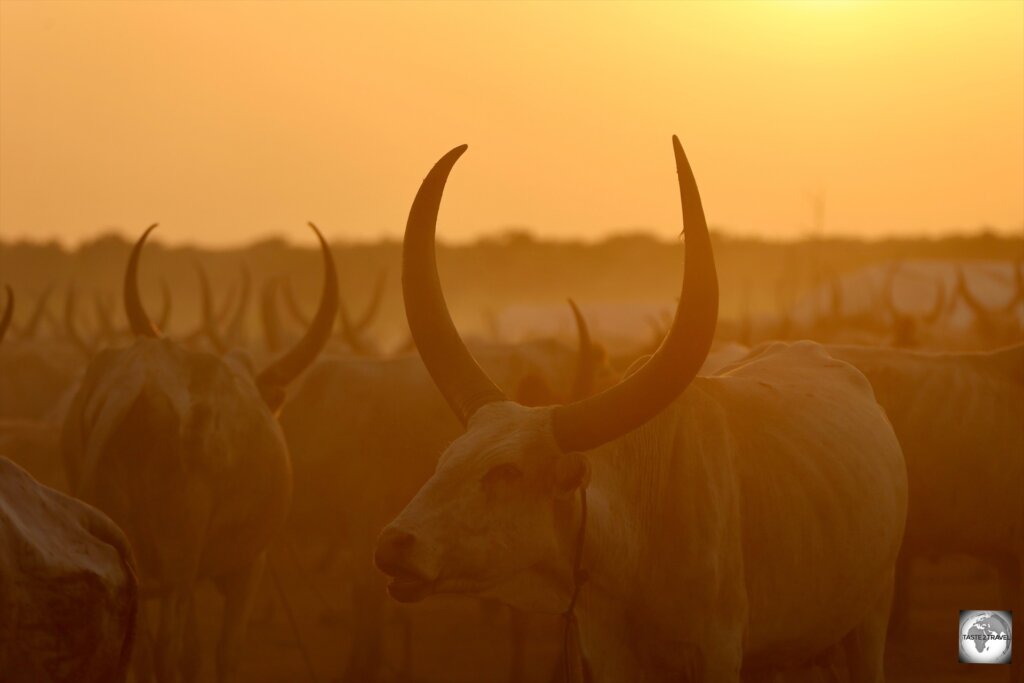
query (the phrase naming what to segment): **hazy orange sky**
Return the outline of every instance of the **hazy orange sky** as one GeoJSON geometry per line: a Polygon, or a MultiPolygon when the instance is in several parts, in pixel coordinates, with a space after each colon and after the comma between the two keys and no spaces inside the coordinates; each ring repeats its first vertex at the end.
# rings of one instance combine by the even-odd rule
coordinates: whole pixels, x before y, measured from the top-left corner
{"type": "Polygon", "coordinates": [[[857,2],[850,0],[794,2],[689,2],[672,4],[480,3],[12,2],[0,1],[0,236],[62,239],[74,243],[119,225],[135,235],[151,221],[161,221],[161,240],[226,246],[277,233],[305,241],[304,220],[313,219],[335,240],[400,236],[417,183],[440,155],[460,142],[471,145],[450,181],[440,231],[445,238],[467,239],[508,226],[531,226],[540,236],[589,238],[640,226],[670,238],[681,228],[669,136],[679,134],[694,166],[710,223],[734,233],[789,238],[811,230],[813,196],[825,193],[825,235],[939,234],[988,224],[1019,235],[1024,229],[1024,2],[857,2]]]}

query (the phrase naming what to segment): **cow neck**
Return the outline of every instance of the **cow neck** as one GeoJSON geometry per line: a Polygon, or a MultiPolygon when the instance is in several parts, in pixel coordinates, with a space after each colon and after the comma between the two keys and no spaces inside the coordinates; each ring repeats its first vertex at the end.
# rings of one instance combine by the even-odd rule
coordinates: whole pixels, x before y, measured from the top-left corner
{"type": "Polygon", "coordinates": [[[565,683],[574,683],[583,679],[580,667],[584,661],[580,647],[575,612],[577,601],[582,587],[589,577],[587,572],[582,567],[582,559],[588,515],[587,496],[587,489],[585,485],[580,487],[580,522],[576,538],[572,561],[572,590],[569,604],[563,615],[564,622],[563,651],[564,679],[565,683]]]}

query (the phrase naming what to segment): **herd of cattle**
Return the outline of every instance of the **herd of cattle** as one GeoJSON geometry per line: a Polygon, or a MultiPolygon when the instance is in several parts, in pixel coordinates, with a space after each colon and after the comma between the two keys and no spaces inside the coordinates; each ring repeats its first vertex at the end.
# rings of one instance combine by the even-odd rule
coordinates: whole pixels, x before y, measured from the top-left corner
{"type": "MultiPolygon", "coordinates": [[[[882,681],[889,623],[907,614],[918,559],[967,554],[995,567],[1004,608],[1024,615],[1024,269],[1015,263],[1002,299],[979,292],[962,269],[951,281],[935,278],[923,309],[901,307],[893,293],[907,266],[879,266],[871,294],[836,277],[810,305],[768,322],[745,319],[718,326],[718,277],[697,186],[678,139],[674,143],[686,245],[683,290],[658,346],[611,353],[592,338],[583,314],[570,300],[579,342],[462,340],[449,317],[435,264],[434,235],[443,189],[465,146],[450,151],[428,173],[412,203],[403,246],[402,288],[411,341],[398,354],[378,354],[366,331],[381,296],[379,282],[366,313],[352,317],[340,300],[333,256],[315,225],[323,257],[323,285],[316,311],[307,316],[284,281],[268,281],[259,305],[265,341],[242,348],[250,282],[245,272],[238,295],[217,303],[201,270],[203,325],[172,340],[163,333],[173,294],[166,288],[157,322],[145,312],[137,283],[146,229],[124,268],[124,328],[104,305],[94,335],[78,329],[74,291],[67,295],[62,318],[46,335],[47,297],[16,325],[14,292],[7,287],[0,325],[0,645],[0,680],[7,682],[197,681],[201,668],[195,587],[208,579],[224,597],[215,666],[218,681],[236,680],[268,555],[277,543],[294,544],[326,565],[349,557],[354,627],[346,683],[378,681],[387,596],[404,603],[448,593],[511,605],[515,661],[525,656],[526,611],[565,615],[565,631],[553,680],[614,682],[782,680],[813,668],[856,683],[882,681]],[[868,298],[859,311],[848,313],[851,292],[868,298]],[[290,325],[278,314],[277,299],[285,300],[290,325]],[[964,324],[948,325],[955,310],[964,324]]],[[[510,679],[522,677],[522,661],[511,662],[510,679]]],[[[1019,656],[1010,675],[1022,681],[1019,656]]]]}

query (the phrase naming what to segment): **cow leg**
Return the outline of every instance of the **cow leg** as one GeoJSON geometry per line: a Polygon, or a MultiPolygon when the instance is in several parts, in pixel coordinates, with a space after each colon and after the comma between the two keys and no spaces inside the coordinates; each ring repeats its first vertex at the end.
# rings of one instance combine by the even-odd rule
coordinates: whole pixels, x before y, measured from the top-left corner
{"type": "Polygon", "coordinates": [[[136,636],[133,657],[133,673],[135,683],[151,683],[155,672],[154,663],[155,645],[151,626],[144,601],[140,600],[136,631],[136,636]]]}
{"type": "Polygon", "coordinates": [[[721,621],[710,621],[708,632],[719,634],[704,647],[689,647],[687,667],[691,673],[677,680],[691,680],[697,683],[738,683],[742,680],[743,648],[742,626],[733,619],[727,617],[721,621]]]}
{"type": "Polygon", "coordinates": [[[198,622],[195,597],[193,593],[189,598],[186,608],[181,667],[183,683],[194,683],[198,680],[201,667],[201,646],[198,628],[198,622]]]}
{"type": "Polygon", "coordinates": [[[236,677],[247,625],[254,603],[258,587],[266,565],[266,552],[262,552],[252,564],[237,573],[217,578],[217,585],[225,600],[222,629],[217,649],[217,671],[219,683],[231,683],[236,677]]]}
{"type": "Polygon", "coordinates": [[[1002,605],[1001,609],[1013,610],[1020,609],[1019,603],[1022,578],[1024,578],[1024,572],[1021,571],[1020,564],[1015,558],[1010,557],[999,562],[997,566],[998,574],[1000,600],[1002,605]]]}
{"type": "MultiPolygon", "coordinates": [[[[1015,636],[1021,629],[1021,624],[1024,620],[1024,559],[1011,557],[998,564],[999,575],[1000,609],[1010,610],[1017,621],[1015,625],[1015,636]]],[[[1024,646],[1012,654],[1010,680],[1016,683],[1024,681],[1024,646]]]]}
{"type": "Polygon", "coordinates": [[[843,645],[849,670],[849,683],[884,683],[884,657],[886,637],[894,590],[894,580],[891,576],[884,589],[863,622],[844,638],[843,645]]]}
{"type": "Polygon", "coordinates": [[[376,577],[368,577],[364,571],[355,575],[352,590],[353,631],[352,646],[347,669],[342,679],[343,683],[366,683],[376,680],[380,657],[385,590],[376,577]]]}
{"type": "Polygon", "coordinates": [[[892,603],[890,629],[899,634],[909,633],[911,611],[913,607],[912,600],[912,573],[914,562],[913,557],[905,551],[900,553],[897,562],[895,577],[895,585],[892,603]]]}
{"type": "Polygon", "coordinates": [[[192,586],[180,588],[163,597],[160,603],[160,614],[156,648],[156,675],[158,683],[177,683],[179,679],[182,648],[185,624],[185,615],[191,596],[192,586]]]}
{"type": "Polygon", "coordinates": [[[508,610],[510,614],[509,623],[512,648],[509,679],[510,683],[522,683],[526,680],[525,671],[526,658],[525,653],[529,619],[527,614],[521,610],[509,607],[508,610]]]}
{"type": "Polygon", "coordinates": [[[740,683],[741,677],[742,655],[737,656],[715,657],[702,662],[697,666],[701,673],[696,679],[702,683],[740,683]]]}

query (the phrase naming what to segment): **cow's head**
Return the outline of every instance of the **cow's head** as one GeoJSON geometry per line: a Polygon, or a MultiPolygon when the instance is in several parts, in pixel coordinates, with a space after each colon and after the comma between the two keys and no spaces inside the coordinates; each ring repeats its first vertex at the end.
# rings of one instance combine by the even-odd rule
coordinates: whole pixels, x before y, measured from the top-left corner
{"type": "Polygon", "coordinates": [[[510,401],[475,363],[451,321],[440,286],[434,254],[436,218],[447,177],[466,147],[456,148],[443,157],[426,177],[411,208],[403,246],[403,292],[408,320],[415,342],[431,376],[467,430],[442,454],[434,475],[380,536],[376,551],[377,567],[390,576],[389,593],[400,601],[415,601],[433,593],[482,593],[510,586],[529,587],[531,605],[544,610],[548,597],[565,592],[568,573],[567,546],[572,543],[574,494],[587,480],[589,469],[585,453],[638,428],[671,403],[691,382],[709,350],[717,318],[718,288],[712,249],[695,180],[678,139],[673,139],[686,237],[684,285],[674,321],[658,351],[629,378],[595,395],[561,406],[529,408],[510,401]]]}
{"type": "Polygon", "coordinates": [[[914,348],[922,345],[922,334],[939,322],[947,307],[945,286],[941,280],[936,280],[935,298],[929,312],[912,312],[901,309],[896,305],[895,288],[895,276],[903,264],[897,260],[888,271],[884,285],[886,307],[892,322],[892,345],[901,348],[914,348]]]}
{"type": "Polygon", "coordinates": [[[974,295],[963,267],[958,268],[957,277],[956,294],[966,303],[972,314],[974,331],[983,341],[990,345],[995,346],[1018,342],[1022,338],[1017,310],[1020,302],[1024,302],[1024,261],[1013,262],[1015,285],[1014,292],[1008,300],[1000,305],[993,305],[974,295]]]}
{"type": "MultiPolygon", "coordinates": [[[[254,374],[253,378],[260,394],[272,412],[277,413],[284,401],[286,386],[301,374],[315,359],[327,342],[332,332],[334,318],[337,313],[339,297],[336,270],[330,250],[320,231],[310,223],[319,241],[323,257],[325,276],[319,307],[305,334],[294,346],[263,370],[254,374]]],[[[151,321],[142,305],[137,282],[138,267],[141,251],[147,237],[157,227],[155,223],[147,229],[134,246],[126,269],[124,283],[124,306],[131,330],[139,338],[160,338],[162,334],[158,326],[151,321]]],[[[233,370],[249,366],[234,355],[224,357],[233,370]]],[[[204,291],[204,308],[209,309],[208,285],[205,281],[205,274],[201,272],[201,281],[204,291]]],[[[205,309],[204,319],[209,320],[211,312],[205,309]]],[[[225,349],[224,343],[217,343],[221,349],[225,349]]]]}
{"type": "MultiPolygon", "coordinates": [[[[317,314],[303,337],[292,348],[259,372],[241,351],[222,355],[188,349],[183,345],[165,337],[143,308],[136,279],[144,240],[156,226],[149,227],[134,246],[125,272],[124,301],[129,328],[137,338],[131,346],[104,350],[91,360],[62,431],[62,448],[69,480],[75,495],[92,497],[113,495],[136,486],[131,476],[157,476],[165,481],[194,467],[211,469],[252,456],[256,450],[273,454],[271,459],[287,470],[284,441],[274,417],[284,400],[287,385],[315,360],[330,334],[337,305],[337,278],[332,256],[318,230],[325,271],[323,290],[317,314]],[[97,479],[96,457],[100,454],[121,453],[132,466],[139,465],[146,472],[131,474],[131,467],[119,466],[97,479]],[[123,488],[113,483],[111,478],[126,477],[123,488]]],[[[104,497],[103,509],[110,511],[118,506],[104,497]]],[[[290,472],[281,473],[282,480],[290,479],[290,472]]],[[[147,555],[140,550],[144,565],[147,555]]]]}

